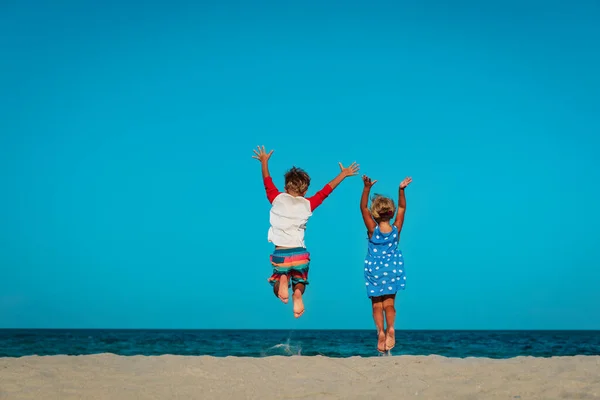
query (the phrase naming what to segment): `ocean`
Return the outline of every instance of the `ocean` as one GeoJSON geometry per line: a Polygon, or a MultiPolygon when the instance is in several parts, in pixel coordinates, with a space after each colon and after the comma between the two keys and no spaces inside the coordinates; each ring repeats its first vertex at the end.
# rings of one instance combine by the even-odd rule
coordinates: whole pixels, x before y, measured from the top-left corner
{"type": "MultiPolygon", "coordinates": [[[[331,357],[378,356],[376,349],[376,335],[374,330],[146,330],[92,330],[68,329],[54,330],[4,329],[0,331],[0,357],[17,357],[35,355],[79,355],[109,353],[127,356],[138,355],[194,355],[254,357],[303,355],[308,356],[321,355],[331,357]]],[[[582,355],[600,355],[600,331],[408,331],[396,330],[396,345],[391,355],[439,355],[449,357],[474,357],[507,358],[518,356],[544,357],[582,355]]]]}

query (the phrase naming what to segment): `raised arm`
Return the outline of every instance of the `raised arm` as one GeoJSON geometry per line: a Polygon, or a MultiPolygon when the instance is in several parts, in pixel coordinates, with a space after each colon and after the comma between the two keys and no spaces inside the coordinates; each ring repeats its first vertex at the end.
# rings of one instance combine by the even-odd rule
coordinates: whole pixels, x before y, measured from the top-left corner
{"type": "Polygon", "coordinates": [[[344,167],[340,162],[339,164],[341,172],[337,176],[314,195],[306,199],[310,201],[311,209],[313,212],[331,193],[346,177],[357,175],[359,169],[359,165],[354,162],[348,167],[344,167]]]}
{"type": "Polygon", "coordinates": [[[258,151],[254,150],[255,155],[251,157],[260,161],[263,180],[267,197],[270,203],[274,202],[273,201],[280,193],[274,184],[270,175],[268,166],[268,162],[273,152],[273,150],[267,153],[264,146],[258,146],[258,151]]]}
{"type": "Polygon", "coordinates": [[[251,157],[258,160],[262,163],[261,164],[262,174],[263,180],[271,177],[270,176],[268,165],[268,162],[273,152],[273,150],[267,153],[264,146],[257,146],[257,150],[253,150],[254,154],[256,154],[251,157]]]}
{"type": "Polygon", "coordinates": [[[399,231],[401,231],[403,225],[406,208],[405,188],[412,182],[412,178],[407,177],[400,183],[399,190],[398,208],[396,218],[394,224],[399,231]]]}
{"type": "Polygon", "coordinates": [[[370,193],[371,188],[378,180],[371,181],[371,179],[365,175],[363,175],[364,188],[363,189],[360,202],[360,206],[362,217],[369,234],[373,234],[372,233],[376,227],[376,223],[373,218],[368,207],[368,201],[370,193]]]}
{"type": "Polygon", "coordinates": [[[333,180],[328,183],[332,190],[336,188],[346,177],[357,175],[359,170],[359,166],[355,161],[348,167],[343,167],[341,161],[339,164],[340,172],[333,180]]]}

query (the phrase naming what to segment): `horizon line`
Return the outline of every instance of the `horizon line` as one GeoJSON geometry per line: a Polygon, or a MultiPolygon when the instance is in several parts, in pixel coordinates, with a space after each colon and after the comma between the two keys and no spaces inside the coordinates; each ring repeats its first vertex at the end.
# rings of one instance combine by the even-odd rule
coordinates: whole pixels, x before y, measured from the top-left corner
{"type": "MultiPolygon", "coordinates": [[[[67,330],[76,331],[99,331],[103,330],[122,331],[372,331],[376,328],[304,328],[300,329],[280,328],[107,328],[39,328],[23,328],[13,327],[11,328],[0,328],[0,331],[19,330],[42,331],[40,330],[51,331],[63,331],[67,330]]],[[[415,332],[505,332],[600,332],[600,329],[565,328],[561,329],[536,328],[532,329],[508,329],[504,328],[480,329],[447,329],[441,328],[419,329],[400,329],[396,328],[396,331],[415,332]]]]}

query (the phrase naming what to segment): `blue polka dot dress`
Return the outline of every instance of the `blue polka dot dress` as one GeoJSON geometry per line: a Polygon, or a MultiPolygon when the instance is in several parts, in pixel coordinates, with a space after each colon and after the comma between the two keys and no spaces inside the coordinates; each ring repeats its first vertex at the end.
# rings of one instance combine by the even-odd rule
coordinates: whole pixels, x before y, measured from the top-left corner
{"type": "Polygon", "coordinates": [[[403,256],[401,252],[398,248],[399,238],[399,234],[398,230],[394,225],[392,231],[387,233],[381,233],[379,226],[377,226],[368,242],[368,253],[364,262],[364,270],[365,284],[368,297],[373,297],[396,294],[398,290],[405,290],[406,279],[403,256]]]}

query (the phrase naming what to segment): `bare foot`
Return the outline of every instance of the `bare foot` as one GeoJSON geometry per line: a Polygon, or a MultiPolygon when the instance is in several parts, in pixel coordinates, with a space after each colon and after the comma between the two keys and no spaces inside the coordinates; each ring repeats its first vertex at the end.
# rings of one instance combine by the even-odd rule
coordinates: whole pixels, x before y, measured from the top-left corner
{"type": "Polygon", "coordinates": [[[289,298],[288,279],[287,275],[281,275],[279,281],[279,285],[278,296],[281,301],[286,304],[288,303],[289,298]]]}
{"type": "Polygon", "coordinates": [[[378,337],[377,350],[381,353],[385,353],[386,349],[385,350],[386,342],[386,336],[383,330],[378,332],[378,337]]]}
{"type": "Polygon", "coordinates": [[[386,350],[391,350],[395,345],[395,331],[393,327],[389,327],[385,336],[385,344],[386,350]]]}
{"type": "Polygon", "coordinates": [[[293,310],[295,318],[299,318],[304,312],[304,306],[302,297],[302,293],[300,290],[296,290],[293,295],[293,310]]]}

